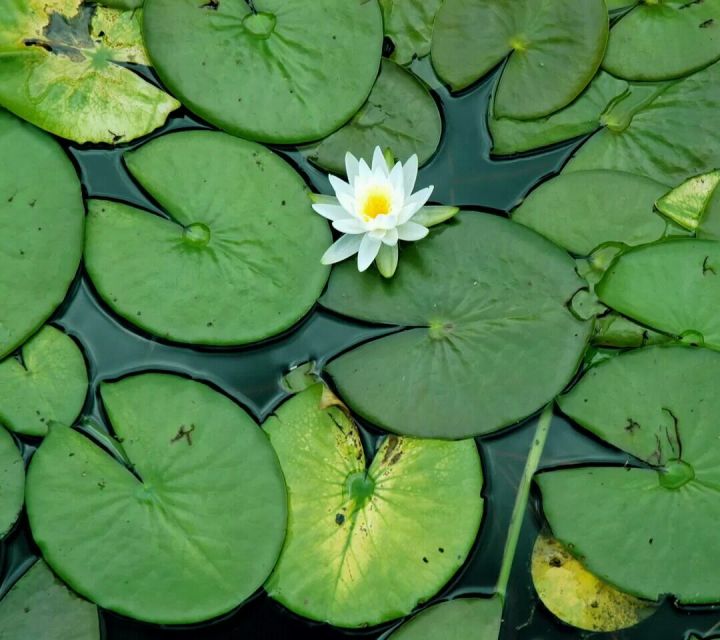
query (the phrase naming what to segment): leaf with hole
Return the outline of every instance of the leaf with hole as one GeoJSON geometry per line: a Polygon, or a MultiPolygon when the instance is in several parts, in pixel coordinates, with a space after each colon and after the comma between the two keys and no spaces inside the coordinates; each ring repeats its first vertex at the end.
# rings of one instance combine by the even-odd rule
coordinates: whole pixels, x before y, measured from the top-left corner
{"type": "MultiPolygon", "coordinates": [[[[180,106],[176,100],[132,71],[116,63],[138,60],[137,51],[143,44],[137,41],[131,48],[126,41],[120,47],[112,38],[92,37],[97,11],[106,17],[117,10],[100,8],[80,0],[67,0],[43,3],[38,0],[0,0],[0,77],[0,105],[38,126],[62,137],[76,141],[114,144],[129,141],[151,132],[164,124],[169,114],[180,106]]],[[[139,30],[135,27],[134,36],[139,37],[139,30]]],[[[133,17],[125,19],[132,23],[133,17]]]]}
{"type": "Polygon", "coordinates": [[[720,354],[714,351],[680,345],[651,347],[630,351],[604,361],[589,370],[578,384],[559,401],[562,411],[600,439],[638,459],[623,466],[587,466],[538,474],[544,511],[555,538],[571,550],[596,577],[629,594],[651,601],[670,593],[682,604],[699,604],[720,602],[720,585],[716,578],[720,569],[720,545],[713,526],[720,516],[720,457],[718,451],[720,400],[715,385],[720,372],[720,354]]]}
{"type": "Polygon", "coordinates": [[[667,223],[663,217],[656,214],[653,209],[655,201],[667,191],[665,186],[650,179],[623,172],[597,170],[563,174],[543,183],[530,193],[512,215],[514,221],[529,227],[571,252],[580,255],[588,255],[601,245],[609,242],[624,243],[630,245],[644,244],[662,238],[665,234],[667,223]]]}
{"type": "Polygon", "coordinates": [[[76,274],[80,262],[84,231],[84,212],[80,183],[72,163],[58,144],[49,136],[0,109],[0,239],[0,334],[0,359],[11,353],[41,327],[63,300],[76,274]]]}
{"type": "Polygon", "coordinates": [[[595,75],[603,57],[608,36],[608,14],[604,0],[446,0],[436,16],[432,46],[432,62],[438,76],[454,90],[466,88],[504,61],[494,99],[495,116],[526,120],[543,117],[565,107],[578,97],[595,75]]]}
{"type": "Polygon", "coordinates": [[[0,601],[0,637],[4,640],[27,640],[33,638],[41,638],[45,640],[101,640],[99,614],[96,606],[80,598],[67,588],[50,570],[42,560],[37,560],[0,601]]]}
{"type": "Polygon", "coordinates": [[[117,314],[150,333],[177,342],[216,345],[237,345],[265,339],[291,327],[310,310],[326,284],[329,271],[319,260],[332,241],[328,223],[312,211],[308,190],[301,177],[280,157],[260,145],[217,132],[191,131],[165,135],[124,156],[131,173],[168,213],[164,216],[110,201],[90,200],[85,257],[87,269],[101,296],[117,314]]]}
{"type": "Polygon", "coordinates": [[[288,536],[276,568],[265,586],[270,596],[298,614],[341,627],[370,626],[406,615],[441,589],[462,565],[475,542],[483,510],[482,486],[483,479],[479,453],[473,440],[453,442],[386,437],[368,467],[359,432],[342,405],[322,384],[314,385],[287,401],[263,425],[280,460],[288,488],[289,510],[288,536]]]}
{"type": "Polygon", "coordinates": [[[394,48],[391,58],[399,64],[405,65],[410,63],[415,57],[420,58],[430,54],[434,19],[444,0],[380,0],[384,20],[385,34],[393,42],[394,48]]]}
{"type": "Polygon", "coordinates": [[[578,277],[571,257],[535,232],[498,216],[465,211],[448,223],[434,228],[427,239],[403,249],[397,273],[389,282],[375,272],[359,274],[353,264],[339,264],[334,270],[321,304],[334,311],[359,320],[398,326],[398,332],[358,347],[330,362],[327,369],[341,396],[360,416],[388,431],[414,436],[457,439],[491,432],[525,419],[559,394],[574,375],[589,337],[592,323],[579,320],[568,310],[568,303],[586,283],[578,277]]]}
{"type": "Polygon", "coordinates": [[[315,164],[338,175],[345,174],[345,154],[349,151],[358,158],[371,159],[375,147],[391,151],[394,157],[403,161],[416,153],[421,165],[431,157],[439,145],[442,132],[442,121],[438,107],[424,84],[412,74],[388,60],[384,60],[376,83],[366,103],[349,123],[320,142],[303,148],[303,152],[315,164]]]}
{"type": "Polygon", "coordinates": [[[377,0],[262,0],[229,2],[222,0],[147,0],[144,9],[145,36],[150,56],[161,79],[189,109],[209,122],[230,133],[257,141],[288,144],[314,141],[327,136],[345,123],[363,106],[374,84],[381,60],[383,33],[382,15],[377,0]]]}
{"type": "Polygon", "coordinates": [[[603,68],[615,76],[633,81],[648,82],[666,80],[683,77],[707,66],[720,58],[720,0],[664,0],[660,2],[642,2],[619,20],[611,29],[603,68]]]}
{"type": "Polygon", "coordinates": [[[101,397],[111,424],[132,466],[127,467],[85,436],[67,427],[52,428],[31,460],[27,481],[27,510],[32,534],[47,563],[75,591],[104,608],[143,621],[165,624],[190,624],[225,614],[254,594],[272,570],[282,546],[286,525],[286,495],[280,467],[268,440],[251,418],[230,399],[201,383],[166,374],[144,374],[101,385],[101,397]]]}
{"type": "Polygon", "coordinates": [[[608,306],[648,327],[720,350],[720,318],[715,310],[720,299],[720,244],[710,240],[674,239],[636,248],[621,255],[610,267],[596,289],[600,300],[608,306]]]}
{"type": "Polygon", "coordinates": [[[23,347],[20,361],[10,357],[0,363],[0,424],[17,433],[34,436],[44,436],[53,423],[69,426],[73,424],[83,407],[88,387],[87,372],[83,355],[73,339],[51,326],[46,326],[23,347]]]}

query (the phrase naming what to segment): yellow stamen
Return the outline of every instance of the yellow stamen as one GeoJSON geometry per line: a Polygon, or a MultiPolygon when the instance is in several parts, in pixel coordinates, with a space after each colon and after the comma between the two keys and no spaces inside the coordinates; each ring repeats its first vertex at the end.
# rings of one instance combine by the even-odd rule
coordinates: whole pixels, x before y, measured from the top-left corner
{"type": "Polygon", "coordinates": [[[377,189],[369,192],[366,197],[361,210],[362,215],[367,219],[373,219],[378,216],[390,213],[391,207],[391,201],[390,194],[384,190],[377,189]]]}

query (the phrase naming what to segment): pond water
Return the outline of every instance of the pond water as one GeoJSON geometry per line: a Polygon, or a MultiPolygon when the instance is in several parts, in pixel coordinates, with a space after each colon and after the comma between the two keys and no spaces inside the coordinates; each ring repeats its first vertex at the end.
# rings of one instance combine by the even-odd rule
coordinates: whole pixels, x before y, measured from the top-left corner
{"type": "MultiPolygon", "coordinates": [[[[242,349],[199,349],[167,344],[128,326],[106,309],[84,273],[80,273],[68,299],[52,320],[81,342],[89,364],[92,388],[83,416],[102,420],[96,394],[98,383],[142,370],[170,371],[209,381],[248,409],[261,422],[287,395],[282,386],[283,375],[293,366],[312,360],[321,364],[337,354],[389,330],[350,321],[318,308],[289,332],[270,341],[242,349]]],[[[582,140],[577,140],[545,152],[499,161],[489,159],[490,142],[485,121],[493,77],[461,95],[451,97],[435,78],[427,61],[414,64],[414,71],[431,84],[444,116],[444,136],[436,156],[421,170],[418,185],[435,184],[434,201],[491,210],[506,215],[534,185],[557,172],[582,140]]],[[[692,631],[705,635],[720,619],[720,607],[681,611],[666,602],[654,616],[629,630],[607,634],[591,634],[562,625],[537,601],[528,570],[532,545],[543,521],[535,498],[527,512],[509,588],[501,639],[533,640],[570,639],[591,637],[630,640],[684,639],[692,631]]],[[[533,417],[522,424],[478,441],[484,463],[487,505],[479,538],[465,566],[436,599],[469,594],[492,594],[497,578],[516,491],[537,421],[533,417]]],[[[209,625],[184,628],[163,628],[135,622],[107,612],[102,615],[107,640],[271,638],[310,638],[325,640],[353,637],[383,639],[398,623],[366,630],[344,631],[300,619],[260,592],[235,612],[209,625]]],[[[100,149],[64,144],[78,166],[87,196],[109,198],[153,208],[152,204],[126,174],[120,156],[128,147],[100,149]]],[[[571,462],[618,463],[625,457],[576,429],[565,418],[556,415],[540,466],[542,470],[571,462]]],[[[3,567],[0,595],[4,594],[31,563],[37,552],[32,543],[25,518],[1,547],[3,567]]],[[[277,149],[304,174],[314,191],[330,192],[325,175],[310,165],[295,149],[277,149]]],[[[155,137],[172,130],[207,127],[185,112],[179,112],[155,137]]],[[[371,456],[380,434],[365,424],[362,429],[366,449],[371,456]]],[[[33,447],[25,445],[26,457],[33,447]]]]}

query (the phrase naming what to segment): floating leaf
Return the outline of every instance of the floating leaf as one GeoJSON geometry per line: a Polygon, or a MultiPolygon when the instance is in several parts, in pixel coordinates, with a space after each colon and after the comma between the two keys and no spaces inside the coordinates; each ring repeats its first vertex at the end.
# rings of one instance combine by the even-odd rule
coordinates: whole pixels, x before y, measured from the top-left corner
{"type": "Polygon", "coordinates": [[[12,352],[40,327],[63,300],[79,266],[83,243],[84,212],[80,184],[72,164],[61,148],[52,138],[0,109],[0,239],[0,359],[12,352]]]}
{"type": "Polygon", "coordinates": [[[565,172],[598,169],[620,170],[645,176],[672,187],[692,176],[720,167],[720,129],[715,126],[715,118],[720,106],[720,64],[715,64],[681,81],[656,85],[633,85],[630,95],[615,103],[610,111],[602,117],[606,128],[592,136],[579,150],[566,166],[565,172]]]}
{"type": "Polygon", "coordinates": [[[542,184],[532,192],[512,214],[513,220],[531,228],[573,253],[587,256],[602,244],[613,242],[635,245],[654,241],[664,237],[667,222],[653,211],[654,202],[667,190],[665,186],[652,180],[627,173],[612,171],[586,171],[560,175],[542,184]]]}
{"type": "Polygon", "coordinates": [[[616,23],[611,30],[606,53],[602,65],[605,70],[618,77],[636,81],[658,81],[683,77],[705,67],[720,58],[720,2],[716,0],[675,0],[658,2],[654,0],[641,3],[616,23]]]}
{"type": "Polygon", "coordinates": [[[145,33],[148,50],[160,77],[188,108],[213,124],[231,133],[258,141],[280,143],[302,143],[326,137],[350,119],[365,102],[376,79],[381,58],[383,34],[382,16],[376,0],[356,0],[341,2],[334,0],[257,0],[253,2],[216,0],[147,0],[145,7],[145,33]]]}
{"type": "Polygon", "coordinates": [[[24,497],[25,473],[24,461],[12,437],[5,429],[0,426],[0,540],[8,533],[16,521],[23,505],[24,497]]]}
{"type": "Polygon", "coordinates": [[[371,159],[375,146],[390,150],[395,158],[403,160],[414,154],[418,155],[420,164],[425,163],[437,149],[442,132],[442,121],[437,105],[424,84],[413,75],[390,61],[383,60],[380,74],[367,102],[348,124],[325,139],[303,150],[312,162],[327,170],[340,175],[345,174],[345,154],[349,151],[359,158],[371,159]]]}
{"type": "Polygon", "coordinates": [[[675,223],[687,230],[696,231],[700,225],[708,205],[720,181],[720,171],[716,170],[690,178],[677,187],[669,191],[657,201],[656,206],[660,212],[675,223]]]}
{"type": "Polygon", "coordinates": [[[359,274],[353,264],[341,264],[333,270],[328,289],[320,302],[327,308],[360,320],[409,327],[389,336],[367,343],[332,361],[327,368],[343,399],[362,417],[391,432],[424,437],[459,438],[491,432],[523,419],[553,399],[573,377],[589,336],[591,324],[577,320],[566,305],[584,283],[576,273],[571,257],[534,232],[502,218],[486,214],[466,212],[458,215],[452,223],[435,227],[427,239],[403,249],[397,274],[388,282],[375,272],[359,274]]]}
{"type": "Polygon", "coordinates": [[[641,0],[605,0],[609,11],[615,11],[633,6],[637,4],[641,0]]]}
{"type": "Polygon", "coordinates": [[[52,422],[71,426],[83,407],[88,386],[87,371],[82,353],[73,340],[53,327],[47,326],[23,347],[21,361],[9,358],[0,363],[0,423],[15,432],[35,436],[44,436],[52,422]]]}
{"type": "Polygon", "coordinates": [[[493,114],[489,118],[489,128],[493,142],[492,153],[498,155],[506,155],[523,152],[561,142],[582,135],[593,132],[602,126],[601,117],[612,101],[628,92],[628,83],[601,71],[578,97],[566,107],[546,117],[535,120],[515,120],[508,118],[496,118],[493,114]]]}
{"type": "MultiPolygon", "coordinates": [[[[114,63],[137,60],[137,42],[130,49],[125,42],[117,50],[107,45],[115,44],[111,37],[93,41],[91,24],[96,8],[79,0],[45,4],[37,0],[0,0],[0,71],[3,81],[0,85],[0,104],[25,119],[59,136],[80,142],[101,142],[114,144],[135,139],[160,127],[179,105],[177,101],[130,70],[114,63]]],[[[109,10],[103,10],[107,20],[109,10]]]]}
{"type": "Polygon", "coordinates": [[[143,6],[145,0],[98,0],[98,4],[113,8],[125,10],[132,10],[140,8],[143,6]]]}
{"type": "Polygon", "coordinates": [[[192,131],[166,135],[125,156],[128,169],[167,212],[170,219],[118,203],[100,200],[90,201],[85,257],[87,269],[100,294],[115,312],[148,332],[178,342],[219,345],[236,345],[261,340],[288,329],[308,312],[326,285],[329,269],[319,261],[332,240],[328,224],[312,211],[307,189],[299,175],[277,155],[259,145],[216,132],[192,131]]]}
{"type": "Polygon", "coordinates": [[[408,64],[416,57],[421,58],[430,53],[434,19],[444,0],[379,0],[383,13],[386,36],[391,39],[395,47],[391,57],[396,62],[403,65],[408,64]]]}
{"type": "Polygon", "coordinates": [[[699,226],[697,230],[697,237],[709,239],[720,240],[720,189],[715,189],[707,204],[699,226]]]}
{"type": "Polygon", "coordinates": [[[270,596],[300,615],[342,627],[359,627],[377,624],[407,614],[442,588],[462,565],[475,542],[483,511],[481,462],[474,440],[453,442],[386,437],[367,468],[359,432],[338,401],[319,383],[298,394],[280,407],[264,426],[278,455],[287,482],[289,501],[289,524],[287,540],[275,570],[265,586],[270,596]]]}
{"type": "Polygon", "coordinates": [[[432,61],[438,76],[455,90],[463,89],[485,75],[509,56],[503,69],[494,100],[494,116],[528,120],[548,115],[566,106],[574,100],[592,80],[602,60],[608,36],[608,15],[604,0],[445,0],[435,19],[432,48],[432,61]]]}
{"type": "Polygon", "coordinates": [[[660,331],[702,342],[707,346],[720,349],[720,317],[715,310],[720,299],[720,244],[710,240],[674,239],[659,243],[636,248],[621,255],[611,267],[596,288],[600,300],[610,307],[636,321],[660,331]]]}
{"type": "Polygon", "coordinates": [[[91,20],[91,37],[98,46],[103,46],[112,50],[117,59],[136,64],[150,65],[142,38],[142,11],[119,11],[101,6],[97,6],[91,20]]]}
{"type": "Polygon", "coordinates": [[[101,636],[99,617],[96,606],[78,597],[56,578],[44,562],[40,559],[27,571],[0,602],[0,637],[4,640],[27,640],[33,638],[45,640],[100,640],[101,636]]]}
{"type": "Polygon", "coordinates": [[[249,416],[232,401],[201,383],[166,374],[144,374],[101,386],[101,395],[110,421],[133,466],[129,469],[86,437],[67,427],[52,428],[33,457],[27,478],[27,509],[33,536],[51,568],[76,591],[102,607],[139,620],[168,624],[197,623],[226,613],[252,595],[270,574],[283,544],[286,520],[286,497],[280,467],[267,438],[249,416]]]}
{"type": "Polygon", "coordinates": [[[402,626],[390,636],[390,640],[436,640],[441,637],[445,640],[466,640],[470,638],[477,640],[498,640],[502,616],[502,601],[497,597],[491,598],[463,598],[437,604],[423,611],[402,626]]]}
{"type": "Polygon", "coordinates": [[[542,492],[543,508],[553,533],[598,578],[627,593],[652,601],[671,593],[683,604],[711,603],[720,600],[720,586],[716,578],[720,569],[720,545],[713,525],[720,517],[720,458],[716,444],[720,435],[720,398],[715,385],[720,372],[720,354],[710,350],[677,345],[648,347],[607,359],[589,370],[577,386],[559,402],[563,411],[602,440],[640,459],[645,465],[585,467],[543,473],[536,477],[542,492]]]}
{"type": "Polygon", "coordinates": [[[542,534],[537,538],[533,551],[531,568],[533,584],[542,602],[557,618],[574,627],[595,632],[610,632],[631,627],[653,614],[656,609],[655,605],[622,592],[605,583],[587,570],[561,543],[549,536],[542,534]]]}
{"type": "Polygon", "coordinates": [[[613,312],[609,312],[597,318],[595,324],[595,331],[592,337],[592,343],[599,346],[621,348],[634,348],[673,341],[672,337],[649,329],[632,321],[625,317],[613,312]]]}

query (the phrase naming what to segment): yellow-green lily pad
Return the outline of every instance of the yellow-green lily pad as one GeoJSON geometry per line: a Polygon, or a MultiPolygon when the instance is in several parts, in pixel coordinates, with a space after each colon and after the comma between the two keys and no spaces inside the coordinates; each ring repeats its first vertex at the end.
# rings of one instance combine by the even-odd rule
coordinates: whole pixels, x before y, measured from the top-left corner
{"type": "Polygon", "coordinates": [[[315,384],[284,403],[263,426],[279,458],[287,484],[289,508],[288,534],[278,563],[265,588],[270,596],[301,616],[343,627],[365,627],[403,616],[437,593],[463,564],[475,541],[483,509],[483,478],[479,454],[474,440],[453,442],[388,436],[382,443],[368,467],[357,427],[337,399],[321,384],[315,384]]]}
{"type": "Polygon", "coordinates": [[[0,639],[5,640],[28,640],[32,639],[53,640],[100,640],[101,634],[99,614],[96,606],[78,597],[53,574],[44,561],[38,560],[18,581],[0,602],[0,639]]]}
{"type": "Polygon", "coordinates": [[[116,143],[129,141],[151,132],[164,124],[169,114],[180,106],[176,100],[129,69],[115,63],[128,61],[142,62],[139,52],[142,42],[128,43],[113,30],[106,37],[92,36],[99,33],[96,12],[100,11],[100,22],[126,22],[125,33],[135,38],[140,34],[133,25],[136,15],[110,17],[116,9],[102,9],[78,0],[58,0],[51,2],[36,0],[0,0],[0,96],[0,104],[30,122],[59,136],[79,142],[116,143]],[[113,41],[114,32],[121,40],[113,41]]]}
{"type": "Polygon", "coordinates": [[[21,359],[8,358],[0,363],[0,424],[17,433],[34,436],[44,436],[51,424],[72,425],[82,409],[87,392],[88,384],[87,372],[83,355],[73,339],[51,326],[47,326],[22,347],[21,359]]]}

